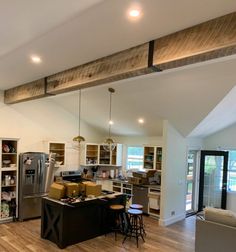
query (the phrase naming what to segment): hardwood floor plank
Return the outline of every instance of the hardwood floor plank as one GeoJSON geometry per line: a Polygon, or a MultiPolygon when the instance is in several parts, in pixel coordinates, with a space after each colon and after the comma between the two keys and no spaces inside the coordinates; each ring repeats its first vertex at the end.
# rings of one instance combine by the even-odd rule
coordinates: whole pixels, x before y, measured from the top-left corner
{"type": "Polygon", "coordinates": [[[52,242],[40,238],[40,219],[32,220],[21,222],[5,223],[0,225],[0,252],[56,252],[60,251],[79,252],[98,252],[102,251],[109,252],[135,252],[139,251],[146,252],[194,252],[195,226],[195,216],[192,216],[182,221],[167,227],[161,227],[158,225],[158,221],[150,217],[144,217],[144,222],[147,235],[144,242],[139,238],[139,248],[136,247],[136,242],[134,238],[126,240],[124,244],[122,244],[123,238],[122,234],[118,234],[116,242],[115,240],[114,233],[110,233],[105,236],[101,236],[72,246],[69,246],[65,249],[60,249],[52,242]]]}

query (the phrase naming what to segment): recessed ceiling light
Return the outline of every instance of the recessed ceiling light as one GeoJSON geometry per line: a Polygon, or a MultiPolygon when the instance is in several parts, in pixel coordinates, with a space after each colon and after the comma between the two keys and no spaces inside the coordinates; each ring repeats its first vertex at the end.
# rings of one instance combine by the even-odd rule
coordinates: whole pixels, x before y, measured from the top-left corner
{"type": "Polygon", "coordinates": [[[129,11],[129,15],[132,17],[136,17],[140,16],[140,11],[137,9],[133,9],[129,11]]]}
{"type": "Polygon", "coordinates": [[[113,121],[109,121],[109,125],[113,125],[115,123],[113,121]]]}
{"type": "Polygon", "coordinates": [[[143,118],[139,118],[138,121],[141,125],[142,124],[144,123],[144,119],[143,118]]]}
{"type": "Polygon", "coordinates": [[[38,64],[42,62],[41,58],[38,56],[35,55],[31,56],[31,58],[32,62],[38,64]]]}

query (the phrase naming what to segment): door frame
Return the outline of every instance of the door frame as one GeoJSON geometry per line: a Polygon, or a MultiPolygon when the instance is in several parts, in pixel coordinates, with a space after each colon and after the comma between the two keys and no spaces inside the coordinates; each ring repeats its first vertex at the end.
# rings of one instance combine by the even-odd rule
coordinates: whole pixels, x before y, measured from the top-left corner
{"type": "Polygon", "coordinates": [[[199,185],[199,189],[198,208],[198,212],[202,211],[203,207],[203,202],[204,182],[204,171],[203,167],[204,167],[205,156],[223,156],[224,158],[223,168],[222,187],[221,203],[221,207],[222,209],[226,209],[227,195],[227,181],[228,161],[228,151],[224,151],[208,150],[203,150],[201,151],[200,160],[200,170],[199,185]]]}

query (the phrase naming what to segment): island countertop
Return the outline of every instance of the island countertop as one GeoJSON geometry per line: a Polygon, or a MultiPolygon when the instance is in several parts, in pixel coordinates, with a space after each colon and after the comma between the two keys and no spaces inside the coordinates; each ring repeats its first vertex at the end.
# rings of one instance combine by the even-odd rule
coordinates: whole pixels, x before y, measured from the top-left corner
{"type": "Polygon", "coordinates": [[[114,192],[111,194],[106,194],[98,196],[92,197],[85,197],[84,201],[79,198],[75,199],[75,201],[70,203],[67,203],[60,200],[55,199],[48,197],[43,197],[48,200],[49,200],[58,204],[65,205],[72,207],[77,206],[79,204],[88,203],[95,200],[107,200],[112,199],[120,195],[122,195],[122,193],[118,192],[114,192]]]}

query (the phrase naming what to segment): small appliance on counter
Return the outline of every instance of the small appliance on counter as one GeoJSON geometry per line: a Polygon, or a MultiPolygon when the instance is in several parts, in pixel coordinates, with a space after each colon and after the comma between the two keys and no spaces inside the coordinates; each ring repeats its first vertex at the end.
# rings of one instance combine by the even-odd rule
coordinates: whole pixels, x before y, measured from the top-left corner
{"type": "Polygon", "coordinates": [[[61,179],[64,181],[76,182],[77,183],[82,181],[83,180],[81,171],[77,170],[73,170],[75,171],[62,171],[61,174],[61,179]]]}

